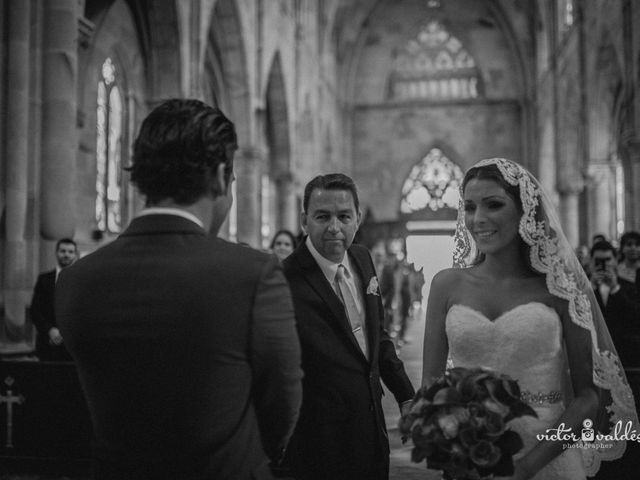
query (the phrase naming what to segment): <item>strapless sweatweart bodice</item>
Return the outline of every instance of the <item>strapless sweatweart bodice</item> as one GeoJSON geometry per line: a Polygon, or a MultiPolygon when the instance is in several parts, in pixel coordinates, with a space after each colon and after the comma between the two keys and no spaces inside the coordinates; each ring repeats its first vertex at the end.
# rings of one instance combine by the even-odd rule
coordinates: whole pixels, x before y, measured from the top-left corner
{"type": "MultiPolygon", "coordinates": [[[[523,396],[537,412],[538,418],[526,416],[512,421],[510,427],[521,435],[525,445],[519,456],[524,454],[537,443],[536,435],[558,427],[558,420],[566,406],[559,395],[563,390],[566,367],[561,320],[556,311],[543,303],[533,302],[517,306],[492,320],[473,308],[458,303],[449,309],[446,319],[446,330],[449,346],[449,357],[454,367],[485,367],[507,375],[518,381],[523,396]]],[[[534,480],[584,480],[586,476],[582,462],[582,457],[579,449],[568,449],[535,475],[534,480]]]]}

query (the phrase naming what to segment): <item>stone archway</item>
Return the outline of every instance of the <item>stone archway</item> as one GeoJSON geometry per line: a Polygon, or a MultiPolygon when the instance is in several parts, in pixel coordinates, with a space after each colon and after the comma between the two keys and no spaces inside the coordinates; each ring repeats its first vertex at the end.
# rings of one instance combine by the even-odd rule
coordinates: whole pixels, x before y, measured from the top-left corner
{"type": "MultiPolygon", "coordinates": [[[[149,95],[147,80],[148,59],[144,49],[145,38],[139,27],[140,23],[130,3],[123,0],[116,0],[112,2],[88,2],[87,13],[96,24],[93,41],[82,60],[80,82],[79,109],[82,113],[82,120],[79,132],[80,148],[78,154],[78,169],[79,183],[84,186],[77,193],[77,225],[76,238],[82,251],[90,251],[98,247],[100,240],[110,240],[116,236],[117,232],[98,227],[96,216],[97,156],[97,132],[98,86],[103,74],[104,63],[108,58],[114,67],[113,78],[119,90],[122,104],[122,123],[119,153],[121,169],[129,164],[130,146],[134,140],[139,123],[146,114],[149,95]]],[[[119,178],[121,226],[126,226],[141,201],[128,181],[129,176],[121,171],[116,174],[119,178]]]]}
{"type": "MultiPolygon", "coordinates": [[[[441,140],[454,147],[458,157],[464,159],[463,169],[483,157],[502,156],[528,162],[535,123],[529,118],[526,75],[532,68],[532,59],[526,56],[522,45],[527,39],[518,27],[523,21],[523,13],[495,7],[495,2],[475,1],[441,2],[439,8],[429,8],[428,2],[408,0],[401,5],[390,0],[375,3],[361,2],[353,17],[362,20],[357,34],[342,32],[356,20],[335,18],[334,22],[340,50],[349,43],[353,47],[347,65],[341,67],[339,88],[344,99],[354,179],[362,188],[362,202],[370,207],[379,221],[395,221],[399,216],[394,206],[383,200],[399,192],[403,179],[399,172],[408,171],[419,156],[424,154],[426,148],[441,140]],[[429,55],[432,38],[446,37],[451,43],[444,42],[438,52],[452,54],[439,63],[437,54],[422,63],[420,54],[409,58],[415,62],[401,79],[407,83],[409,95],[401,87],[397,96],[391,86],[396,74],[405,74],[404,68],[399,64],[416,45],[423,45],[424,54],[429,55]],[[429,28],[437,22],[438,30],[429,28]],[[453,64],[452,69],[442,67],[453,64]]],[[[335,15],[352,13],[338,9],[335,15]]]]}
{"type": "Polygon", "coordinates": [[[618,217],[623,213],[623,205],[617,205],[616,184],[622,172],[618,167],[620,158],[624,155],[619,152],[618,139],[623,135],[624,115],[621,110],[624,103],[623,82],[621,67],[617,59],[618,55],[613,44],[605,32],[594,60],[594,67],[597,74],[594,85],[594,94],[589,113],[589,155],[587,172],[588,174],[586,188],[588,234],[602,233],[613,239],[620,234],[617,230],[618,217]]]}
{"type": "Polygon", "coordinates": [[[205,54],[206,89],[235,124],[240,145],[247,145],[251,143],[250,128],[250,100],[249,77],[247,69],[247,61],[238,9],[234,0],[218,0],[213,11],[205,54]]]}

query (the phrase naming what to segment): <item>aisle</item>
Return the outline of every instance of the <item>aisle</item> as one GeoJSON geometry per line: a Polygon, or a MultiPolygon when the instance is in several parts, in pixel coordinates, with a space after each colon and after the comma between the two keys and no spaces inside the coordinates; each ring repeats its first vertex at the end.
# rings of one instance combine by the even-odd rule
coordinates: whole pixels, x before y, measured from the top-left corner
{"type": "MultiPolygon", "coordinates": [[[[396,402],[392,395],[385,389],[385,394],[383,402],[391,451],[390,456],[390,480],[440,480],[440,475],[436,472],[427,470],[424,463],[417,464],[410,461],[411,444],[402,445],[397,427],[400,416],[396,402]]],[[[403,361],[408,375],[415,388],[419,387],[422,370],[422,351],[424,331],[424,315],[423,311],[418,311],[408,327],[407,332],[407,337],[410,341],[401,348],[399,355],[403,361]]]]}

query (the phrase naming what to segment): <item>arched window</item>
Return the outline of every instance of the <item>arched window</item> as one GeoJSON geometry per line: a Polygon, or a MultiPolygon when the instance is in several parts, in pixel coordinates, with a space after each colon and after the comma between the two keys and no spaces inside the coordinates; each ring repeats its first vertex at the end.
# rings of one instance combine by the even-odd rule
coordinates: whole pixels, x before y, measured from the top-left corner
{"type": "Polygon", "coordinates": [[[117,72],[111,58],[107,58],[102,65],[101,77],[98,83],[97,108],[97,132],[96,155],[97,168],[96,183],[96,197],[95,214],[98,230],[104,232],[118,233],[121,229],[122,217],[121,186],[122,178],[121,169],[124,114],[123,103],[117,77],[117,72]]]}
{"type": "Polygon", "coordinates": [[[432,148],[426,156],[416,165],[412,169],[402,188],[402,199],[400,209],[401,213],[408,214],[428,208],[434,211],[444,208],[458,209],[459,190],[463,177],[463,172],[458,166],[446,157],[440,149],[432,148]]]}
{"type": "Polygon", "coordinates": [[[396,56],[393,72],[391,74],[389,86],[389,98],[399,100],[421,98],[431,100],[443,100],[475,98],[480,96],[479,72],[474,60],[458,39],[450,34],[438,21],[431,20],[419,32],[416,38],[410,40],[396,56]]]}
{"type": "Polygon", "coordinates": [[[558,3],[559,12],[560,28],[563,33],[568,30],[574,25],[575,17],[575,8],[573,0],[560,0],[558,3]]]}
{"type": "Polygon", "coordinates": [[[624,171],[622,163],[616,154],[613,159],[613,162],[615,170],[615,195],[616,203],[615,201],[616,221],[616,232],[618,236],[622,235],[625,230],[625,185],[624,171]]]}

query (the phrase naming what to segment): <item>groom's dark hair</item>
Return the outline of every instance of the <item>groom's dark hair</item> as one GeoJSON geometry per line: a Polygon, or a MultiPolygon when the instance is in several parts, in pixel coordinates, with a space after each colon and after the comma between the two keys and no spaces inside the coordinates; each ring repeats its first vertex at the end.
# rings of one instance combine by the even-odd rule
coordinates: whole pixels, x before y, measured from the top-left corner
{"type": "Polygon", "coordinates": [[[233,123],[217,108],[193,99],[171,99],[156,107],[144,120],[134,144],[132,165],[128,169],[131,173],[131,179],[150,204],[169,198],[179,204],[188,205],[194,203],[211,190],[211,179],[216,175],[219,164],[225,164],[224,179],[228,186],[233,169],[231,152],[237,148],[237,138],[233,123]]]}

